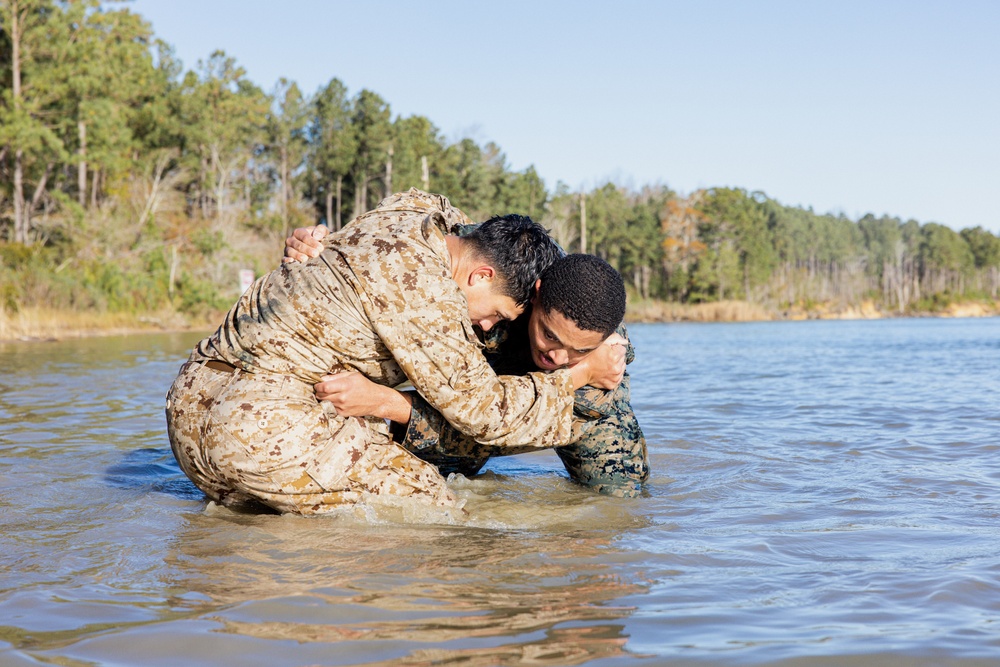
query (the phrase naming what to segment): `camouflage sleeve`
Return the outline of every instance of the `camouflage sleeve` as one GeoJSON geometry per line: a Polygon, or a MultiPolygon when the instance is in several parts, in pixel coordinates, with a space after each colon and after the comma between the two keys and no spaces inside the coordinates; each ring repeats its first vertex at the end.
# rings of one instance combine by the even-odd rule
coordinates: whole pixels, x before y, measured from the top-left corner
{"type": "Polygon", "coordinates": [[[611,415],[615,410],[615,398],[616,392],[596,388],[588,385],[576,390],[574,397],[574,413],[586,420],[597,420],[611,415]]]}
{"type": "Polygon", "coordinates": [[[428,309],[416,309],[407,319],[377,331],[414,387],[454,428],[478,442],[497,447],[513,447],[534,443],[550,446],[569,440],[573,399],[571,375],[565,371],[550,373],[534,372],[524,376],[496,375],[484,359],[480,349],[469,342],[474,334],[456,336],[437,322],[452,320],[449,315],[463,315],[459,312],[446,313],[428,309]]]}
{"type": "Polygon", "coordinates": [[[482,445],[463,435],[444,420],[441,414],[417,393],[413,392],[410,419],[399,443],[406,449],[420,458],[437,466],[444,476],[454,472],[469,476],[476,474],[486,462],[495,448],[482,445]]]}
{"type": "Polygon", "coordinates": [[[646,442],[631,405],[629,379],[627,375],[615,391],[607,392],[601,411],[591,410],[578,402],[577,411],[584,410],[597,419],[590,420],[574,419],[575,440],[571,444],[555,449],[572,479],[603,494],[625,497],[636,496],[649,475],[649,469],[646,442]]]}
{"type": "Polygon", "coordinates": [[[635,350],[628,335],[626,326],[623,321],[617,328],[616,333],[626,339],[627,343],[626,354],[626,364],[631,364],[635,358],[635,350]]]}
{"type": "Polygon", "coordinates": [[[476,474],[490,457],[525,453],[552,448],[533,445],[498,447],[481,444],[452,427],[426,400],[414,392],[410,418],[404,433],[396,433],[396,439],[403,447],[423,460],[436,465],[442,474],[447,475],[454,472],[469,476],[476,474]]]}
{"type": "MultiPolygon", "coordinates": [[[[574,415],[574,442],[555,449],[572,480],[603,494],[624,497],[636,496],[649,475],[646,443],[629,401],[629,380],[627,376],[617,391],[609,392],[591,391],[606,395],[599,404],[579,398],[574,415]]],[[[437,466],[442,474],[460,473],[468,477],[477,474],[491,456],[518,454],[545,448],[533,446],[499,448],[483,445],[464,435],[448,424],[434,408],[418,395],[414,393],[410,421],[402,438],[402,446],[422,459],[437,466]]]]}

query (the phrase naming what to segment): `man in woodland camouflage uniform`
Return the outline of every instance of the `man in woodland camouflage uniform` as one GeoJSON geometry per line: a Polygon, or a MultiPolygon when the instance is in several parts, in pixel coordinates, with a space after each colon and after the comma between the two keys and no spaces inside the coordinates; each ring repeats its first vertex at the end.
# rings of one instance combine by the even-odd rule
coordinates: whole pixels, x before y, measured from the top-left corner
{"type": "Polygon", "coordinates": [[[476,441],[495,446],[519,446],[535,442],[554,444],[570,438],[573,390],[587,384],[617,385],[624,370],[624,350],[607,345],[585,369],[498,378],[482,357],[472,321],[486,330],[521,313],[538,274],[560,254],[557,246],[531,221],[516,217],[483,222],[479,233],[461,239],[451,232],[470,221],[443,197],[414,190],[390,197],[328,239],[320,257],[304,264],[287,264],[257,280],[227,315],[224,325],[197,345],[168,393],[166,413],[171,447],[183,471],[210,499],[226,504],[258,502],[283,512],[314,514],[357,503],[368,494],[386,494],[455,507],[457,500],[437,470],[393,443],[383,419],[338,415],[329,402],[318,403],[313,386],[330,373],[354,371],[379,384],[394,386],[408,379],[450,424],[476,441]]]}
{"type": "MultiPolygon", "coordinates": [[[[537,294],[528,311],[516,320],[493,328],[484,334],[486,359],[498,374],[519,374],[562,367],[587,352],[569,347],[565,326],[572,323],[580,333],[598,332],[602,341],[615,331],[627,340],[624,318],[625,295],[620,276],[604,261],[589,255],[571,255],[556,262],[543,272],[537,294]],[[565,315],[561,330],[551,319],[553,312],[565,315]]],[[[566,445],[554,448],[573,481],[604,494],[627,497],[637,495],[649,474],[646,442],[630,403],[630,383],[628,373],[613,391],[586,386],[576,390],[574,401],[574,430],[566,445]]],[[[413,401],[411,413],[402,441],[404,447],[437,466],[444,476],[454,472],[469,476],[476,474],[491,457],[536,451],[544,448],[533,444],[522,447],[496,447],[477,443],[450,426],[433,407],[417,395],[413,401]]],[[[629,342],[626,357],[627,364],[634,360],[634,349],[629,342]]]]}
{"type": "MultiPolygon", "coordinates": [[[[515,321],[502,323],[483,333],[485,356],[497,374],[522,374],[540,369],[550,371],[576,363],[614,332],[627,339],[624,323],[625,293],[621,277],[608,263],[589,255],[570,255],[554,262],[542,275],[529,310],[515,321]]],[[[649,473],[646,443],[631,405],[628,373],[620,384],[610,391],[589,386],[578,389],[575,394],[573,435],[556,450],[572,480],[607,495],[636,496],[649,473]]],[[[451,427],[418,393],[409,392],[405,395],[410,404],[394,406],[392,392],[386,387],[375,387],[348,376],[328,379],[317,385],[318,394],[348,414],[371,414],[394,420],[394,436],[405,448],[437,466],[444,475],[455,472],[470,476],[478,472],[491,456],[516,454],[547,448],[539,442],[520,447],[499,447],[479,443],[451,427]]],[[[323,247],[313,237],[322,237],[324,228],[301,228],[286,241],[286,259],[306,259],[323,247]]],[[[628,344],[627,363],[634,359],[634,349],[628,344]]]]}

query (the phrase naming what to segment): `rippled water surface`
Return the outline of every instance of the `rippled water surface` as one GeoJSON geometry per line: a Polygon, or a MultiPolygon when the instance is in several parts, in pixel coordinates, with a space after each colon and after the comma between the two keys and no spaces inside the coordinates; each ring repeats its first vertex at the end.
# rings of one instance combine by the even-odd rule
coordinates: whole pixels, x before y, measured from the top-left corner
{"type": "Polygon", "coordinates": [[[48,343],[0,343],[0,665],[628,665],[1000,665],[1000,320],[926,320],[634,326],[633,402],[649,443],[654,473],[644,496],[629,501],[598,496],[567,483],[557,458],[546,454],[496,460],[481,477],[451,482],[468,501],[468,519],[422,514],[412,507],[386,506],[320,519],[241,514],[210,506],[179,472],[169,452],[162,413],[163,395],[197,335],[158,335],[48,343]]]}

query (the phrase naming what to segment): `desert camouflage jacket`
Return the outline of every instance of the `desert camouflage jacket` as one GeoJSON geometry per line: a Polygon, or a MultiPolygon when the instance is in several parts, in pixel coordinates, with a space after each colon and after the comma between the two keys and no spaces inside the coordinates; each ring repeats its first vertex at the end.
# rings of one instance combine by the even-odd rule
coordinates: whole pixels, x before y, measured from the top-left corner
{"type": "Polygon", "coordinates": [[[568,371],[498,377],[487,362],[468,314],[468,301],[453,278],[445,236],[471,221],[443,197],[413,190],[386,198],[379,206],[326,238],[321,256],[304,263],[288,263],[257,280],[230,311],[223,326],[196,347],[191,361],[221,360],[250,373],[282,374],[310,387],[326,374],[345,369],[359,371],[377,383],[394,386],[408,379],[427,403],[461,434],[480,444],[498,447],[528,445],[554,446],[571,438],[573,402],[572,380],[568,371]]]}

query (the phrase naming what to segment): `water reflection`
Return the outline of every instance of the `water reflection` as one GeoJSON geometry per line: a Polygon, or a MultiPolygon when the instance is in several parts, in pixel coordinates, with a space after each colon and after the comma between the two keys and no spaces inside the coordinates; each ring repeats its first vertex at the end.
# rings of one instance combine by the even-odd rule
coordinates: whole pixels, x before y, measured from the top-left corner
{"type": "Polygon", "coordinates": [[[547,666],[577,665],[604,658],[614,658],[632,655],[624,649],[627,639],[621,625],[607,624],[582,627],[552,629],[547,631],[544,639],[482,648],[454,649],[436,648],[415,650],[405,657],[363,663],[371,667],[388,667],[392,665],[400,665],[412,667],[429,667],[433,665],[467,665],[471,667],[526,664],[547,666]]]}
{"type": "Polygon", "coordinates": [[[206,514],[191,516],[173,540],[167,563],[186,595],[174,605],[194,604],[193,612],[220,623],[219,632],[268,640],[333,643],[360,642],[377,645],[376,655],[403,641],[407,646],[434,645],[442,648],[413,651],[402,664],[414,665],[461,661],[473,665],[499,655],[529,659],[540,664],[576,664],[601,656],[626,655],[622,620],[634,612],[636,607],[614,604],[618,598],[647,591],[647,584],[630,581],[601,563],[619,558],[608,536],[595,536],[592,531],[560,534],[433,526],[371,525],[345,517],[312,519],[239,514],[213,507],[206,514]]]}

